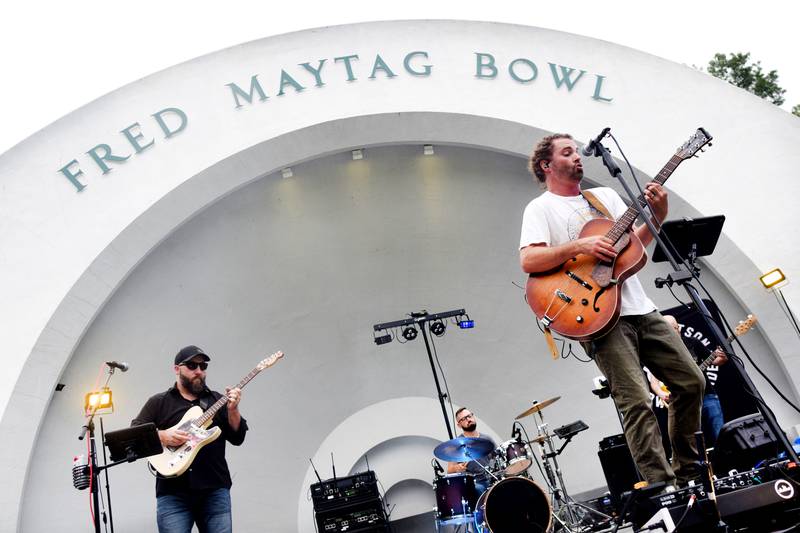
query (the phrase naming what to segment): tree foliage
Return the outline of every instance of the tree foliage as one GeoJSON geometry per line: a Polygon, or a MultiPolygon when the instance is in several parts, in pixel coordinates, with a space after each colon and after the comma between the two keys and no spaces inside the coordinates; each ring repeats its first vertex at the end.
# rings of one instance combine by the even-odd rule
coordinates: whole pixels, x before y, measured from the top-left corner
{"type": "MultiPolygon", "coordinates": [[[[732,53],[728,55],[717,53],[708,65],[708,72],[712,75],[750,92],[779,106],[784,103],[783,95],[786,91],[778,84],[778,74],[775,69],[764,74],[759,61],[751,62],[749,53],[732,53]]],[[[800,114],[800,104],[793,109],[794,114],[800,114]]]]}
{"type": "Polygon", "coordinates": [[[792,108],[792,114],[796,116],[800,117],[800,104],[796,105],[792,108]]]}

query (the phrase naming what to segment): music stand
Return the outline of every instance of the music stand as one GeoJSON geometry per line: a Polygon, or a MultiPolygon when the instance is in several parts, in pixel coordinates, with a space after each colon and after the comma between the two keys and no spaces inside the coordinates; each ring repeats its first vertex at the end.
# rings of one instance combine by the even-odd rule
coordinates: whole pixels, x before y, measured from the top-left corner
{"type": "Polygon", "coordinates": [[[111,462],[132,462],[139,459],[162,453],[163,449],[156,427],[152,422],[111,432],[105,434],[105,443],[109,450],[111,462]]]}
{"type": "MultiPolygon", "coordinates": [[[[698,257],[707,256],[713,253],[718,241],[725,219],[724,214],[696,219],[686,218],[680,220],[668,221],[663,224],[659,233],[672,255],[682,258],[690,263],[695,270],[695,262],[698,257]]],[[[655,249],[652,260],[656,262],[663,262],[669,260],[659,244],[655,249]]]]}

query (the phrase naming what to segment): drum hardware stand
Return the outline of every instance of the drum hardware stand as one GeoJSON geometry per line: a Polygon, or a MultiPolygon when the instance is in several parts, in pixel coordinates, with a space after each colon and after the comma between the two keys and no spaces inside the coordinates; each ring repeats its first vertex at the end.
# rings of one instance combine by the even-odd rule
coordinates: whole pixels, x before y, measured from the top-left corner
{"type": "Polygon", "coordinates": [[[540,444],[543,464],[549,489],[551,493],[551,498],[553,510],[553,517],[561,526],[563,530],[572,533],[582,531],[581,523],[586,512],[593,513],[609,521],[613,518],[601,512],[571,498],[567,492],[562,473],[556,457],[561,454],[566,446],[581,429],[567,436],[562,446],[557,451],[553,442],[553,436],[548,430],[548,426],[544,421],[541,410],[538,414],[540,418],[541,424],[537,425],[538,433],[544,439],[540,444]],[[545,442],[549,448],[548,453],[545,442]],[[583,513],[578,511],[583,509],[583,513]]]}

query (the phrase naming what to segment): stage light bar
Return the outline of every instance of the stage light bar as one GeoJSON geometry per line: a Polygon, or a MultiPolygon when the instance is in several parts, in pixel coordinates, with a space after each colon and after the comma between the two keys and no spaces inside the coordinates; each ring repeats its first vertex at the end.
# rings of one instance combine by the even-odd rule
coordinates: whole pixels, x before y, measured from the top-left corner
{"type": "Polygon", "coordinates": [[[474,328],[475,323],[474,320],[468,319],[464,319],[466,320],[462,320],[458,321],[458,324],[459,328],[464,329],[469,329],[474,328]]]}
{"type": "Polygon", "coordinates": [[[285,179],[293,177],[293,172],[290,166],[286,168],[282,169],[281,173],[283,178],[285,179]]]}
{"type": "Polygon", "coordinates": [[[434,155],[434,149],[433,145],[429,144],[425,144],[424,146],[423,144],[423,154],[427,156],[432,155],[434,155]]]}
{"type": "Polygon", "coordinates": [[[351,150],[352,160],[362,160],[363,158],[363,149],[362,149],[351,150]]]}
{"type": "Polygon", "coordinates": [[[769,289],[785,281],[786,277],[779,267],[772,270],[766,273],[759,278],[761,282],[765,289],[769,289]]]}

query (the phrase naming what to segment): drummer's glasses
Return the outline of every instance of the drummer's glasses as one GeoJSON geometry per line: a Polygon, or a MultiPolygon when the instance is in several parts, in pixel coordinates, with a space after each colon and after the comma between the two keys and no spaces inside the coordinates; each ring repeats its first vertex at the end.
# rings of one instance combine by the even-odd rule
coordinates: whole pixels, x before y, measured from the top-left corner
{"type": "Polygon", "coordinates": [[[469,418],[474,419],[474,415],[472,414],[468,414],[458,419],[457,422],[460,423],[465,420],[469,418]]]}

